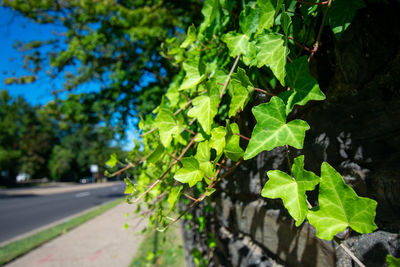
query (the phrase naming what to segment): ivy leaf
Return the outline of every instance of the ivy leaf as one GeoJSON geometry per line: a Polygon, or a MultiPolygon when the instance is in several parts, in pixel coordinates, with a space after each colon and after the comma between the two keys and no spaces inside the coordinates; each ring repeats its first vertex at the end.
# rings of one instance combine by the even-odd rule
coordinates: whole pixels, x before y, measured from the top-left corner
{"type": "Polygon", "coordinates": [[[235,116],[239,109],[243,109],[249,100],[250,96],[250,92],[254,91],[254,88],[244,70],[238,67],[238,71],[231,76],[231,80],[228,89],[231,97],[231,101],[229,107],[229,117],[235,116]]]}
{"type": "Polygon", "coordinates": [[[400,265],[400,258],[393,257],[392,255],[388,254],[387,254],[386,258],[386,262],[388,265],[388,267],[399,267],[400,265]]]}
{"type": "Polygon", "coordinates": [[[308,220],[317,230],[316,236],[322,239],[330,240],[339,232],[343,231],[349,226],[354,230],[360,233],[369,233],[375,230],[377,227],[374,222],[377,203],[373,200],[368,198],[358,197],[354,190],[345,183],[341,175],[332,167],[328,163],[324,162],[321,167],[321,179],[318,200],[319,206],[310,210],[307,216],[308,220]]]}
{"type": "Polygon", "coordinates": [[[289,35],[289,29],[292,22],[290,16],[286,13],[288,12],[283,11],[280,16],[280,22],[283,30],[286,36],[289,35]]]}
{"type": "Polygon", "coordinates": [[[210,84],[208,92],[204,95],[199,96],[194,99],[192,103],[194,107],[188,112],[188,116],[193,118],[197,118],[205,133],[210,134],[211,128],[212,123],[214,118],[218,111],[218,107],[220,100],[219,93],[219,89],[209,83],[208,82],[209,86],[210,84]]]}
{"type": "Polygon", "coordinates": [[[225,147],[225,141],[226,131],[225,127],[221,126],[218,127],[213,129],[212,128],[210,141],[209,143],[210,147],[215,149],[217,153],[217,155],[220,155],[223,151],[225,147]]]}
{"type": "Polygon", "coordinates": [[[239,26],[242,32],[246,35],[250,37],[252,33],[256,32],[258,26],[259,20],[259,9],[255,9],[248,5],[246,5],[244,9],[241,12],[239,18],[239,26]]]}
{"type": "Polygon", "coordinates": [[[278,146],[289,145],[299,149],[303,148],[305,133],[310,127],[304,120],[293,120],[286,124],[286,117],[285,106],[282,100],[278,97],[272,97],[269,103],[262,104],[253,108],[252,111],[257,121],[257,123],[254,129],[250,140],[245,152],[244,157],[245,160],[252,158],[264,150],[269,151],[278,146]]]}
{"type": "Polygon", "coordinates": [[[242,34],[234,32],[229,32],[222,37],[222,41],[226,43],[228,47],[230,56],[232,57],[236,57],[240,55],[250,55],[255,53],[254,49],[251,49],[251,46],[249,42],[249,38],[246,34],[242,34]]]}
{"type": "Polygon", "coordinates": [[[164,147],[168,147],[173,137],[178,136],[182,128],[178,123],[176,118],[173,113],[173,112],[168,109],[164,108],[160,109],[158,114],[154,122],[155,127],[157,127],[159,131],[161,143],[162,143],[164,147]]]}
{"type": "Polygon", "coordinates": [[[365,4],[363,0],[354,0],[350,1],[346,0],[337,0],[333,1],[329,11],[329,24],[331,28],[337,39],[339,39],[342,33],[345,31],[352,21],[358,9],[364,8],[365,4]]]}
{"type": "Polygon", "coordinates": [[[184,41],[180,46],[182,48],[186,48],[195,41],[197,37],[196,34],[196,29],[194,25],[190,25],[188,29],[187,35],[184,41]]]}
{"type": "Polygon", "coordinates": [[[244,152],[242,148],[240,146],[240,137],[236,135],[234,135],[234,133],[238,134],[240,133],[238,125],[236,123],[232,123],[232,124],[227,123],[227,128],[226,126],[227,132],[226,136],[227,142],[224,151],[224,152],[226,156],[234,161],[237,161],[243,156],[244,152]]]}
{"type": "Polygon", "coordinates": [[[204,18],[203,22],[201,23],[199,32],[201,33],[205,31],[213,22],[215,20],[219,13],[219,0],[205,0],[204,3],[201,13],[203,14],[204,18]]]}
{"type": "Polygon", "coordinates": [[[110,156],[110,158],[105,164],[108,166],[112,168],[113,167],[118,163],[118,161],[116,153],[112,153],[110,156]]]}
{"type": "Polygon", "coordinates": [[[260,68],[265,65],[270,68],[282,85],[286,85],[284,80],[286,73],[285,69],[288,53],[288,48],[285,41],[284,36],[276,33],[267,33],[258,36],[256,46],[256,57],[257,67],[260,68]]]}
{"type": "Polygon", "coordinates": [[[314,173],[304,170],[304,156],[302,155],[294,159],[294,163],[291,171],[295,179],[294,179],[284,172],[277,170],[268,171],[267,174],[269,178],[268,182],[264,186],[261,193],[263,197],[275,199],[276,198],[281,198],[285,207],[289,213],[296,221],[296,226],[300,226],[306,217],[308,210],[306,191],[314,190],[320,179],[314,173]]]}
{"type": "Polygon", "coordinates": [[[131,194],[135,192],[136,191],[135,186],[129,178],[125,178],[124,180],[126,184],[126,188],[125,189],[124,194],[131,194]]]}
{"type": "Polygon", "coordinates": [[[193,56],[188,58],[183,64],[183,69],[185,70],[186,74],[186,75],[182,83],[179,88],[179,90],[184,90],[196,87],[198,84],[206,78],[206,75],[201,73],[204,71],[204,67],[200,60],[200,56],[196,55],[198,56],[193,56]]]}
{"type": "Polygon", "coordinates": [[[197,151],[195,157],[198,160],[201,171],[208,177],[206,178],[210,178],[212,177],[214,173],[214,169],[213,165],[210,161],[211,152],[210,150],[209,141],[205,141],[198,144],[197,151]]]}
{"type": "Polygon", "coordinates": [[[200,169],[200,167],[199,163],[196,158],[192,157],[186,157],[188,158],[183,158],[179,161],[182,163],[183,167],[177,171],[175,175],[174,174],[174,179],[182,183],[188,183],[190,187],[194,186],[197,182],[201,181],[203,177],[203,173],[200,169]]]}
{"type": "Polygon", "coordinates": [[[167,200],[170,205],[169,209],[166,215],[167,215],[171,212],[174,207],[180,196],[180,194],[183,188],[183,186],[177,187],[176,186],[172,188],[171,189],[168,196],[167,200]]]}
{"type": "Polygon", "coordinates": [[[297,59],[291,63],[287,65],[287,85],[294,90],[292,90],[283,92],[278,96],[283,99],[286,105],[286,114],[288,115],[292,110],[295,105],[305,105],[308,101],[313,100],[325,100],[325,95],[320,89],[318,83],[311,75],[308,66],[307,55],[297,59]]]}
{"type": "Polygon", "coordinates": [[[275,12],[275,8],[270,0],[257,0],[256,4],[259,8],[259,22],[258,26],[257,33],[262,33],[264,29],[269,29],[273,26],[274,22],[275,12]]]}
{"type": "Polygon", "coordinates": [[[161,157],[165,150],[163,145],[159,144],[155,150],[147,157],[146,161],[150,163],[156,163],[160,157],[161,157]]]}

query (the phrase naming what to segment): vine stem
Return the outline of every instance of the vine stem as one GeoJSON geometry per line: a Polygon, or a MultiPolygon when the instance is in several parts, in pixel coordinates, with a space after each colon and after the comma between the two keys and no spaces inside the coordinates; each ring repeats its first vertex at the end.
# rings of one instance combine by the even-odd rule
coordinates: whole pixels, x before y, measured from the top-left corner
{"type": "Polygon", "coordinates": [[[321,3],[310,2],[299,0],[295,0],[298,2],[303,4],[314,5],[327,5],[329,1],[319,2],[321,3]]]}
{"type": "Polygon", "coordinates": [[[243,139],[244,139],[248,141],[251,139],[247,137],[237,133],[233,133],[233,135],[236,135],[243,139]]]}
{"type": "Polygon", "coordinates": [[[169,173],[173,166],[177,164],[185,154],[190,147],[194,142],[195,139],[197,135],[195,135],[191,140],[190,142],[185,148],[180,155],[168,168],[159,179],[158,179],[135,200],[133,202],[135,203],[139,201],[142,198],[159,183],[164,179],[166,178],[168,173],[169,173]]]}
{"type": "MultiPolygon", "coordinates": [[[[113,177],[135,166],[131,163],[128,164],[128,165],[121,169],[117,171],[110,175],[110,177],[113,177]]],[[[140,161],[139,164],[141,163],[140,161]]]]}
{"type": "Polygon", "coordinates": [[[222,99],[223,96],[230,80],[231,76],[233,73],[233,72],[237,65],[241,56],[240,53],[236,58],[234,63],[228,75],[228,77],[227,77],[223,86],[223,88],[220,95],[220,99],[222,99]]]}
{"type": "Polygon", "coordinates": [[[287,36],[287,38],[295,42],[295,44],[302,48],[303,49],[311,53],[313,52],[313,49],[311,49],[303,45],[297,41],[293,38],[289,36],[287,36]]]}
{"type": "Polygon", "coordinates": [[[254,90],[261,92],[267,95],[273,96],[277,96],[278,95],[269,92],[263,89],[259,88],[254,88],[254,90]]]}
{"type": "Polygon", "coordinates": [[[318,51],[319,45],[319,44],[323,30],[325,24],[327,19],[330,7],[332,3],[332,0],[329,0],[327,4],[327,8],[324,14],[319,30],[315,44],[314,44],[312,53],[310,54],[309,59],[318,51]]]}
{"type": "Polygon", "coordinates": [[[345,244],[336,237],[335,236],[334,240],[352,259],[361,267],[366,267],[355,255],[345,244]]]}

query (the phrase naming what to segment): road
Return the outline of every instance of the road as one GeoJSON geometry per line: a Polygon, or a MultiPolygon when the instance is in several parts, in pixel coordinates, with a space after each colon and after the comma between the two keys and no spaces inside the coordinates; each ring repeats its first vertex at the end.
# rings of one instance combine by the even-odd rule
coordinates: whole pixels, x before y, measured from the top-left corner
{"type": "Polygon", "coordinates": [[[55,194],[45,195],[35,195],[31,194],[8,196],[0,198],[0,243],[8,240],[38,228],[78,213],[82,211],[99,205],[118,198],[122,196],[125,187],[123,183],[118,183],[107,187],[95,188],[55,194]]]}

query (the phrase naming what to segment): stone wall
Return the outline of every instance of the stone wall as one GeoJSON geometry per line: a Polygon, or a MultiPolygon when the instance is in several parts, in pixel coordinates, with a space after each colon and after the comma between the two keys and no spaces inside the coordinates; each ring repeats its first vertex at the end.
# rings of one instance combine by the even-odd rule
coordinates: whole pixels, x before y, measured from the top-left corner
{"type": "MultiPolygon", "coordinates": [[[[305,154],[305,168],[319,175],[321,162],[328,161],[360,195],[375,199],[378,203],[376,222],[379,228],[375,233],[363,235],[352,232],[345,243],[367,266],[384,266],[386,253],[400,257],[400,131],[400,22],[396,12],[400,10],[400,5],[395,2],[388,4],[371,4],[359,11],[353,23],[339,41],[333,39],[327,26],[321,49],[311,63],[311,69],[327,96],[327,101],[309,103],[306,107],[298,108],[292,117],[305,119],[312,128],[307,132],[304,149],[300,151],[290,150],[291,159],[300,154],[305,154]]],[[[315,229],[306,222],[297,228],[279,200],[267,200],[260,196],[261,189],[267,180],[266,171],[272,169],[288,171],[286,152],[283,148],[277,148],[272,151],[262,153],[256,158],[243,164],[222,182],[210,201],[200,204],[192,213],[195,222],[199,216],[205,216],[207,224],[202,232],[197,231],[198,224],[184,221],[184,238],[189,266],[195,265],[191,253],[195,247],[210,266],[358,266],[334,243],[321,240],[315,237],[315,229]],[[207,243],[213,237],[218,245],[214,248],[208,248],[207,243]]],[[[241,129],[244,135],[250,136],[255,122],[249,109],[241,113],[241,129]]],[[[256,95],[256,101],[265,102],[264,95],[256,95]]],[[[311,200],[316,202],[316,196],[311,195],[311,200]]]]}

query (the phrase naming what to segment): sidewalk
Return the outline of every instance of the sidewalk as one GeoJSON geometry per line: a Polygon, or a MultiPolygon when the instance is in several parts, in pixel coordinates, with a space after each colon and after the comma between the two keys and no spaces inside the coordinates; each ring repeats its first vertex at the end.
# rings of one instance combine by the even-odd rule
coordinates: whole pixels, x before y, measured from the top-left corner
{"type": "Polygon", "coordinates": [[[130,205],[125,202],[63,235],[43,245],[23,256],[4,266],[13,267],[39,266],[44,267],[66,267],[75,266],[84,267],[88,266],[105,267],[113,266],[118,267],[128,267],[131,261],[142,240],[142,236],[138,233],[147,225],[147,220],[136,216],[133,212],[137,207],[134,205],[130,205]],[[126,231],[124,227],[125,223],[129,223],[129,227],[126,231]],[[129,213],[128,217],[125,215],[129,213]]]}

